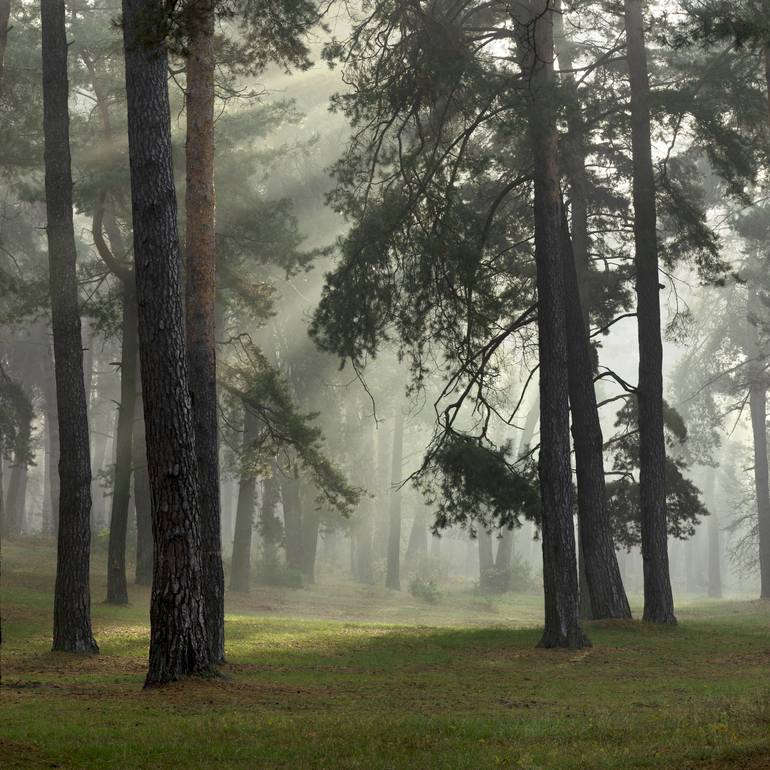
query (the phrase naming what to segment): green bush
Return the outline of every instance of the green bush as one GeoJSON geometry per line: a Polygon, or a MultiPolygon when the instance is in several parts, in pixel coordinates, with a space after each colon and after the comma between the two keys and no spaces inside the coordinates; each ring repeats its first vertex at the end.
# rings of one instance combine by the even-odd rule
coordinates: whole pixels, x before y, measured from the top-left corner
{"type": "Polygon", "coordinates": [[[441,593],[436,584],[433,580],[425,580],[416,575],[410,582],[409,587],[409,593],[416,598],[421,599],[429,603],[437,603],[441,598],[441,593]]]}

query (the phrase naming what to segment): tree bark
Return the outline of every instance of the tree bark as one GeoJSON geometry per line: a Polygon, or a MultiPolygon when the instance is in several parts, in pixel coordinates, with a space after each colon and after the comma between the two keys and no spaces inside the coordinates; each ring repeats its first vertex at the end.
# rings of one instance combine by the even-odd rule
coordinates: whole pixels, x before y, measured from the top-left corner
{"type": "Polygon", "coordinates": [[[607,505],[603,458],[603,440],[593,380],[592,354],[588,328],[582,306],[574,255],[566,215],[562,215],[562,226],[564,284],[566,295],[566,302],[569,394],[572,418],[572,429],[577,477],[580,550],[589,596],[592,617],[598,619],[632,617],[618,567],[607,505]]]}
{"type": "Polygon", "coordinates": [[[91,629],[89,575],[90,545],[91,476],[87,408],[83,370],[83,358],[76,264],[77,259],[73,224],[72,181],[70,164],[67,59],[64,0],[41,0],[44,129],[45,145],[44,159],[51,304],[57,403],[68,405],[58,413],[60,448],[59,467],[60,487],[57,568],[54,602],[53,649],[58,651],[99,652],[91,629]]]}
{"type": "Polygon", "coordinates": [[[641,0],[625,0],[625,19],[631,100],[634,226],[639,362],[639,379],[637,393],[639,426],[641,535],[644,581],[644,604],[643,621],[676,624],[670,579],[667,543],[667,515],[665,489],[665,451],[663,409],[662,355],[655,192],[651,145],[649,104],[649,82],[641,0]]]}
{"type": "Polygon", "coordinates": [[[123,17],[129,148],[141,376],[146,433],[148,471],[152,501],[152,523],[154,548],[149,665],[145,686],[157,685],[210,669],[210,661],[202,582],[200,519],[200,495],[186,352],[180,270],[181,266],[171,148],[170,116],[167,83],[167,53],[163,43],[141,39],[148,32],[145,13],[151,8],[147,0],[123,0],[123,17]]]}
{"type": "Polygon", "coordinates": [[[302,572],[302,521],[303,517],[302,504],[300,493],[300,481],[295,472],[289,469],[288,474],[281,477],[281,484],[284,518],[284,543],[287,567],[298,572],[302,572]]]}
{"type": "Polygon", "coordinates": [[[529,7],[530,12],[522,36],[523,69],[530,82],[530,104],[529,125],[534,165],[535,258],[537,271],[540,395],[541,416],[539,470],[542,504],[542,535],[545,614],[545,629],[539,645],[545,647],[565,646],[577,648],[589,643],[579,624],[577,572],[572,507],[565,294],[562,264],[562,219],[557,152],[557,134],[553,107],[553,12],[547,1],[535,0],[529,7]]]}
{"type": "Polygon", "coordinates": [[[60,488],[60,483],[58,470],[59,458],[59,431],[57,410],[55,377],[49,371],[45,371],[43,388],[45,405],[46,434],[47,448],[45,475],[46,482],[44,506],[44,534],[58,536],[58,519],[60,488]]]}
{"type": "Polygon", "coordinates": [[[113,604],[128,604],[126,571],[126,542],[130,496],[134,421],[137,381],[136,373],[137,349],[137,327],[135,294],[130,284],[124,284],[123,305],[120,386],[121,390],[116,433],[116,458],[108,548],[107,602],[113,604]]]}
{"type": "Polygon", "coordinates": [[[391,481],[389,493],[389,520],[387,562],[386,585],[389,589],[400,591],[401,505],[401,495],[403,444],[404,418],[403,409],[398,405],[396,409],[393,442],[391,472],[391,481]]]}
{"type": "Polygon", "coordinates": [[[209,0],[197,0],[186,64],[187,85],[186,90],[187,125],[186,160],[186,330],[189,377],[201,498],[201,537],[204,597],[210,659],[214,664],[224,662],[224,576],[221,552],[221,516],[215,338],[216,265],[214,171],[214,16],[209,0]]]}
{"type": "MultiPolygon", "coordinates": [[[[247,593],[250,588],[252,535],[254,523],[254,511],[257,480],[255,472],[244,462],[239,481],[238,497],[231,566],[230,590],[247,593]]],[[[242,448],[242,456],[250,451],[258,437],[259,429],[259,420],[254,411],[244,404],[244,418],[242,448]]]]}
{"type": "Polygon", "coordinates": [[[304,487],[303,501],[302,506],[303,513],[301,537],[302,543],[302,550],[301,555],[303,580],[309,585],[315,584],[316,580],[315,571],[318,541],[320,529],[320,511],[315,500],[309,499],[312,488],[304,487]]]}
{"type": "Polygon", "coordinates": [[[275,475],[276,471],[274,466],[272,475],[264,480],[262,486],[262,497],[260,511],[260,525],[262,540],[262,553],[265,572],[270,575],[275,571],[277,564],[277,546],[280,541],[280,522],[274,513],[280,498],[280,486],[275,475]]]}
{"type": "Polygon", "coordinates": [[[407,567],[412,563],[418,555],[426,553],[428,549],[428,519],[426,507],[420,505],[417,510],[413,520],[404,560],[407,567]]]}

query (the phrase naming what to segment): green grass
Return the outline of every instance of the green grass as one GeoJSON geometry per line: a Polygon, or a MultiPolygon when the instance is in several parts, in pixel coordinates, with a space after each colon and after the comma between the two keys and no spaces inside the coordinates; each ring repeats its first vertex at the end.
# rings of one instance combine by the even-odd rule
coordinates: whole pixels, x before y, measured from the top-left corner
{"type": "Polygon", "coordinates": [[[147,638],[147,591],[132,588],[131,606],[117,609],[98,602],[104,594],[104,563],[94,565],[94,625],[102,655],[85,657],[50,653],[50,621],[53,553],[49,544],[4,544],[1,592],[3,619],[0,767],[7,768],[431,768],[599,768],[770,769],[770,605],[757,602],[702,602],[680,607],[678,628],[658,628],[635,622],[586,624],[594,646],[580,652],[535,650],[542,603],[538,596],[514,596],[491,600],[473,595],[468,586],[456,586],[436,606],[380,589],[339,582],[302,591],[260,589],[246,597],[228,597],[226,677],[191,681],[143,692],[147,638]]]}

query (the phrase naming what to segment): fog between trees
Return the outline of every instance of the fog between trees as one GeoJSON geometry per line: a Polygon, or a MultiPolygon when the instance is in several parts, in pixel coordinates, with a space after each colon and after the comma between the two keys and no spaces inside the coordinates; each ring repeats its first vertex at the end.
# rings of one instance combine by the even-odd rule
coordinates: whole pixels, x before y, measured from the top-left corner
{"type": "Polygon", "coordinates": [[[52,647],[96,653],[89,607],[89,559],[107,559],[107,602],[126,605],[130,584],[151,585],[149,685],[210,670],[226,660],[225,596],[267,586],[334,593],[343,582],[384,587],[420,604],[448,601],[458,592],[544,594],[544,648],[591,645],[582,620],[631,618],[673,625],[681,598],[770,598],[770,508],[767,449],[770,111],[770,12],[762,2],[598,3],[379,3],[362,6],[191,1],[171,10],[143,0],[113,4],[1,1],[0,440],[2,444],[2,532],[9,542],[58,543],[52,647]]]}

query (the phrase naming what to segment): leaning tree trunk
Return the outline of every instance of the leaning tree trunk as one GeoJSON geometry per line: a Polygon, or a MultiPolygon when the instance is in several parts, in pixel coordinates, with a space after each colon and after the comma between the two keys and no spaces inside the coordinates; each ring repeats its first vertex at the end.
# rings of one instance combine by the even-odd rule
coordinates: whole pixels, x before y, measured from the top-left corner
{"type": "Polygon", "coordinates": [[[530,12],[520,38],[524,74],[529,78],[530,98],[529,125],[534,165],[535,258],[537,273],[540,394],[540,437],[539,470],[542,505],[542,533],[545,627],[540,646],[547,647],[565,646],[580,647],[588,643],[579,624],[577,570],[573,521],[569,429],[568,370],[565,295],[562,265],[562,220],[557,151],[557,135],[553,103],[553,12],[546,0],[535,0],[529,7],[530,12]]]}
{"type": "Polygon", "coordinates": [[[132,451],[137,382],[136,371],[137,350],[136,299],[129,283],[124,285],[123,300],[120,395],[116,436],[115,473],[109,534],[107,584],[107,602],[113,604],[128,604],[126,571],[126,543],[131,483],[132,451]]]}
{"type": "Polygon", "coordinates": [[[400,591],[401,505],[401,494],[404,418],[403,409],[397,406],[394,426],[389,503],[389,520],[386,581],[386,587],[395,590],[400,591]]]}
{"type": "Polygon", "coordinates": [[[76,250],[73,223],[71,170],[70,165],[67,63],[64,0],[41,0],[41,15],[43,64],[44,153],[48,248],[49,252],[51,305],[57,403],[68,407],[58,411],[60,448],[59,467],[60,486],[57,567],[54,601],[53,650],[80,652],[99,652],[91,629],[89,575],[90,545],[91,476],[87,408],[83,371],[83,357],[76,268],[76,250]]]}
{"type": "Polygon", "coordinates": [[[187,122],[186,165],[186,323],[187,353],[201,499],[201,537],[204,598],[210,659],[212,663],[224,662],[224,576],[221,552],[221,508],[219,478],[219,456],[215,340],[216,260],[215,241],[214,154],[214,17],[209,0],[199,0],[194,5],[199,17],[194,20],[186,65],[187,84],[186,93],[187,122]]]}
{"type": "Polygon", "coordinates": [[[562,217],[563,264],[566,299],[569,392],[577,478],[580,549],[590,600],[592,617],[596,619],[632,617],[621,578],[612,537],[607,503],[603,459],[603,440],[593,380],[592,354],[588,328],[583,312],[574,255],[566,217],[562,217]]]}
{"type": "Polygon", "coordinates": [[[651,147],[649,100],[650,95],[641,0],[625,0],[625,18],[630,89],[633,173],[634,229],[639,359],[639,379],[637,391],[640,457],[640,475],[641,541],[644,581],[644,605],[643,620],[661,623],[676,623],[670,578],[667,542],[667,515],[665,485],[665,451],[663,409],[662,355],[655,192],[651,147]]]}
{"type": "Polygon", "coordinates": [[[246,456],[251,451],[259,433],[259,420],[253,409],[244,403],[244,418],[242,448],[242,467],[239,483],[231,566],[230,589],[239,592],[248,592],[250,588],[252,535],[254,524],[254,511],[257,480],[256,475],[246,456]]]}
{"type": "Polygon", "coordinates": [[[151,496],[154,550],[149,665],[145,686],[157,685],[209,669],[210,665],[202,581],[199,484],[187,366],[181,286],[181,266],[171,148],[170,116],[167,83],[167,54],[163,42],[147,40],[148,0],[123,0],[123,16],[128,128],[141,378],[151,496]]]}

